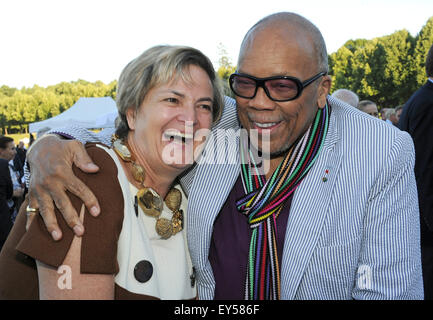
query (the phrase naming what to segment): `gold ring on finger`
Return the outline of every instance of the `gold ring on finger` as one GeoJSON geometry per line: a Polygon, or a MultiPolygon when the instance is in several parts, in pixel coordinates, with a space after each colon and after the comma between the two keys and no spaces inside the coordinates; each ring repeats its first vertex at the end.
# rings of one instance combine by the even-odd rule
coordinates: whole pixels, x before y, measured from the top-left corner
{"type": "Polygon", "coordinates": [[[35,208],[32,208],[29,206],[26,207],[26,212],[29,213],[35,213],[39,212],[39,209],[35,208]]]}

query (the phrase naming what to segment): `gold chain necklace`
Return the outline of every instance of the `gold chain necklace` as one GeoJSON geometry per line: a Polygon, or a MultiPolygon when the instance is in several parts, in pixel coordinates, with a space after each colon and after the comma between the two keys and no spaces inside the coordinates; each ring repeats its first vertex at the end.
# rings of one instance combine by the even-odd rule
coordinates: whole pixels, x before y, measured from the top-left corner
{"type": "Polygon", "coordinates": [[[155,229],[162,239],[167,239],[179,232],[183,229],[183,212],[180,207],[182,196],[180,191],[175,188],[170,189],[164,200],[167,206],[173,213],[171,220],[160,217],[163,209],[163,202],[161,197],[153,188],[143,186],[145,176],[145,172],[142,166],[135,162],[135,158],[125,142],[121,140],[115,133],[112,137],[112,145],[114,150],[120,157],[123,161],[132,163],[132,174],[135,180],[140,183],[142,187],[137,193],[136,198],[140,207],[145,214],[156,219],[155,229]]]}

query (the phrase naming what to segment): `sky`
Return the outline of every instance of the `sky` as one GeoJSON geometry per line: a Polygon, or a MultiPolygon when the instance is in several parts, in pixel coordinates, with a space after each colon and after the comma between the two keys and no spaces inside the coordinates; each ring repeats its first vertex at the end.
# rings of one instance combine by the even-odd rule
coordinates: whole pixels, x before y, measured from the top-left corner
{"type": "Polygon", "coordinates": [[[0,86],[5,85],[16,88],[31,87],[36,84],[43,87],[82,79],[92,82],[100,80],[106,83],[116,80],[125,65],[148,48],[159,44],[188,45],[199,49],[209,56],[217,69],[222,45],[235,66],[238,55],[239,46],[247,30],[264,16],[281,11],[292,11],[304,16],[315,24],[322,31],[329,53],[335,52],[349,39],[371,39],[390,34],[398,30],[407,29],[414,37],[433,14],[433,0],[297,0],[176,0],[6,0],[0,0],[0,86]]]}

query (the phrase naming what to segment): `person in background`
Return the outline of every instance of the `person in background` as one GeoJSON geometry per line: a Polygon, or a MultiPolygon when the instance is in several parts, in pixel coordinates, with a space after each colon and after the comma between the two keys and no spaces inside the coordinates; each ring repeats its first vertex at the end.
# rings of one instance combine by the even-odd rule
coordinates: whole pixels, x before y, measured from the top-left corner
{"type": "Polygon", "coordinates": [[[351,90],[345,89],[341,88],[343,89],[337,89],[331,96],[344,102],[345,102],[354,107],[357,108],[359,102],[359,98],[357,94],[351,90]]]}
{"type": "Polygon", "coordinates": [[[24,190],[24,185],[21,181],[20,174],[18,170],[14,166],[14,160],[17,153],[15,143],[13,139],[9,137],[2,137],[2,145],[0,145],[0,157],[4,159],[8,160],[8,165],[11,179],[13,187],[13,194],[12,199],[8,199],[8,204],[10,209],[11,217],[12,221],[14,222],[20,206],[23,200],[24,190]]]}
{"type": "Polygon", "coordinates": [[[20,140],[18,145],[17,150],[16,148],[17,154],[15,158],[19,158],[22,165],[21,169],[20,170],[20,175],[22,187],[24,188],[24,192],[23,199],[27,193],[26,176],[25,176],[27,168],[26,156],[27,150],[25,147],[24,140],[20,140]]]}
{"type": "Polygon", "coordinates": [[[373,101],[367,100],[361,100],[358,105],[358,109],[374,117],[379,118],[379,114],[377,106],[373,101]]]}
{"type": "Polygon", "coordinates": [[[24,146],[24,142],[23,141],[19,141],[18,145],[16,148],[16,155],[13,160],[13,163],[15,170],[19,172],[19,175],[22,182],[23,180],[24,172],[24,168],[26,157],[26,151],[27,151],[24,146]]]}
{"type": "Polygon", "coordinates": [[[414,142],[416,155],[415,164],[415,174],[418,190],[419,202],[421,218],[421,246],[425,299],[429,300],[433,300],[433,44],[429,50],[426,58],[425,67],[427,78],[426,83],[417,90],[409,99],[405,104],[399,121],[398,126],[401,130],[407,131],[412,137],[414,142]]]}
{"type": "Polygon", "coordinates": [[[391,108],[384,108],[381,110],[382,120],[384,120],[388,124],[396,126],[398,122],[396,115],[395,109],[391,108]]]}
{"type": "MultiPolygon", "coordinates": [[[[18,213],[18,209],[19,209],[24,199],[25,188],[25,184],[22,181],[20,171],[15,168],[14,161],[10,159],[9,164],[9,168],[12,182],[13,186],[13,197],[10,203],[12,221],[14,222],[16,217],[18,213]]],[[[15,160],[16,156],[16,154],[14,158],[15,160]]]]}
{"type": "Polygon", "coordinates": [[[395,125],[398,126],[398,123],[402,113],[403,109],[403,105],[398,105],[400,106],[395,107],[395,113],[396,121],[395,125]]]}
{"type": "Polygon", "coordinates": [[[15,155],[14,146],[14,142],[12,138],[3,136],[0,136],[0,252],[12,227],[11,210],[9,204],[12,200],[13,192],[13,187],[9,167],[9,162],[15,155]]]}
{"type": "Polygon", "coordinates": [[[30,148],[32,145],[36,140],[34,137],[35,136],[31,133],[29,133],[29,143],[28,147],[30,148]]]}

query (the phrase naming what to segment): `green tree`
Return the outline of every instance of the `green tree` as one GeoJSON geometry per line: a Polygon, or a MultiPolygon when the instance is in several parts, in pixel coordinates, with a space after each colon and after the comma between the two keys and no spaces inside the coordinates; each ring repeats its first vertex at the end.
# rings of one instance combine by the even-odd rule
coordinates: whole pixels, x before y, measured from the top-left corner
{"type": "Polygon", "coordinates": [[[377,38],[372,54],[369,58],[369,64],[371,68],[371,72],[366,77],[366,81],[374,91],[369,94],[372,100],[384,107],[394,107],[405,102],[409,97],[415,88],[415,84],[412,71],[410,72],[411,59],[413,52],[413,47],[414,39],[407,30],[400,30],[388,36],[377,38]]]}
{"type": "Polygon", "coordinates": [[[101,81],[97,81],[93,83],[83,80],[69,82],[64,82],[45,88],[36,85],[30,88],[24,87],[20,90],[3,85],[0,89],[0,125],[3,133],[13,129],[14,131],[25,132],[29,123],[46,119],[57,115],[71,107],[80,97],[100,97],[109,96],[115,99],[117,85],[117,81],[112,81],[107,85],[101,81]]]}
{"type": "Polygon", "coordinates": [[[15,88],[11,88],[5,85],[4,85],[0,87],[0,97],[1,95],[8,96],[9,96],[9,97],[13,95],[17,89],[15,88]]]}
{"type": "Polygon", "coordinates": [[[334,53],[330,55],[329,60],[330,69],[330,73],[333,82],[332,91],[339,88],[346,88],[350,90],[354,90],[353,85],[354,82],[353,77],[353,70],[352,66],[353,60],[353,52],[345,46],[343,46],[334,53]]]}
{"type": "MultiPolygon", "coordinates": [[[[332,91],[341,88],[346,88],[355,92],[359,95],[360,99],[371,99],[383,107],[394,107],[405,102],[418,86],[416,78],[419,74],[419,70],[415,70],[414,65],[414,50],[416,41],[407,30],[400,30],[390,35],[376,38],[371,40],[360,39],[347,41],[337,52],[333,53],[329,56],[330,66],[330,74],[333,80],[332,91]]],[[[426,30],[422,34],[427,34],[426,30]]]]}
{"type": "Polygon", "coordinates": [[[236,71],[236,66],[232,65],[231,59],[228,56],[228,55],[227,51],[222,43],[220,43],[218,47],[220,57],[218,62],[219,66],[217,72],[218,76],[222,79],[224,88],[224,91],[225,95],[233,97],[233,95],[229,87],[229,83],[228,82],[230,75],[236,71]]]}
{"type": "Polygon", "coordinates": [[[418,87],[424,83],[427,79],[425,69],[425,63],[428,51],[433,44],[433,17],[431,17],[423,27],[420,32],[415,39],[416,43],[412,61],[412,69],[414,73],[418,87]]]}

